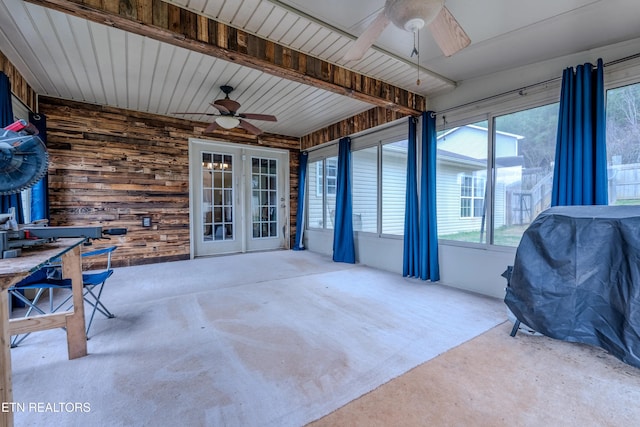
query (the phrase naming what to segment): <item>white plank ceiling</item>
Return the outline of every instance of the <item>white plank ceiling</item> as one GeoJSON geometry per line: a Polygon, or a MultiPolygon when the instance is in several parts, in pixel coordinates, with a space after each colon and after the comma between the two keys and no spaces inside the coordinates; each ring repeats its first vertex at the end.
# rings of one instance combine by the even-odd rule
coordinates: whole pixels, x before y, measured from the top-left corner
{"type": "MultiPolygon", "coordinates": [[[[420,32],[420,74],[410,56],[414,35],[390,25],[361,61],[347,63],[341,58],[356,36],[362,33],[383,7],[383,0],[170,0],[166,1],[264,38],[426,96],[450,91],[457,82],[532,63],[640,37],[640,2],[636,0],[546,0],[534,2],[527,0],[447,0],[447,6],[473,40],[471,46],[449,58],[443,56],[427,31],[420,32]],[[415,85],[418,75],[423,83],[415,85]]],[[[1,0],[0,5],[0,48],[39,94],[166,115],[179,111],[216,113],[209,103],[224,96],[218,86],[228,84],[237,89],[230,96],[242,105],[240,112],[272,114],[278,117],[278,123],[253,122],[266,132],[295,136],[301,136],[355,114],[370,109],[372,105],[314,87],[293,82],[218,59],[18,0],[1,0]]],[[[210,116],[181,116],[205,122],[210,116]]]]}

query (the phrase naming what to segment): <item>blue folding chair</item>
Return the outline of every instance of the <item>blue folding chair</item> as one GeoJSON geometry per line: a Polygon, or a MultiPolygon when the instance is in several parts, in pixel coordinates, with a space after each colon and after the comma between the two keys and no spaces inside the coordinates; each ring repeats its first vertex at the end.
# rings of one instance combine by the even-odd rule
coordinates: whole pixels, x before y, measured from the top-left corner
{"type": "MultiPolygon", "coordinates": [[[[86,258],[107,255],[107,262],[104,270],[93,270],[87,271],[82,273],[84,292],[84,301],[93,307],[92,312],[87,327],[87,338],[89,335],[89,331],[93,321],[96,311],[98,311],[107,318],[113,318],[115,317],[100,300],[106,281],[112,275],[114,271],[111,267],[111,259],[112,253],[117,249],[116,245],[102,249],[96,250],[82,254],[83,259],[86,258]]],[[[65,302],[71,299],[72,295],[70,295],[65,302]]]]}
{"type": "MultiPolygon", "coordinates": [[[[25,317],[29,316],[34,310],[40,314],[47,314],[38,303],[45,291],[49,290],[49,313],[56,312],[69,303],[72,297],[71,293],[61,302],[54,306],[53,293],[54,289],[66,289],[71,291],[71,279],[61,279],[60,267],[54,260],[54,264],[42,268],[9,289],[9,294],[14,296],[28,307],[25,317]],[[28,289],[37,289],[37,293],[32,300],[24,296],[23,292],[28,289]]],[[[109,319],[115,317],[100,300],[107,280],[113,273],[111,266],[111,255],[118,247],[114,246],[81,254],[83,259],[107,255],[106,268],[99,270],[91,270],[82,272],[84,302],[92,307],[86,330],[87,338],[96,312],[99,312],[109,319]]],[[[29,334],[25,334],[21,336],[16,336],[10,346],[15,347],[23,341],[29,334]]],[[[72,304],[65,309],[70,310],[72,304]]]]}
{"type": "MultiPolygon", "coordinates": [[[[8,289],[10,305],[12,300],[12,296],[29,308],[26,312],[25,317],[29,317],[34,310],[42,315],[47,314],[38,304],[41,297],[45,291],[49,290],[49,314],[55,311],[53,304],[53,289],[71,289],[71,279],[63,279],[55,278],[56,275],[51,267],[43,267],[8,289]],[[24,293],[28,290],[38,290],[35,296],[32,300],[27,298],[24,293]]],[[[11,347],[17,347],[30,333],[20,335],[16,335],[11,342],[11,347]]],[[[12,307],[9,307],[10,312],[12,307]]]]}

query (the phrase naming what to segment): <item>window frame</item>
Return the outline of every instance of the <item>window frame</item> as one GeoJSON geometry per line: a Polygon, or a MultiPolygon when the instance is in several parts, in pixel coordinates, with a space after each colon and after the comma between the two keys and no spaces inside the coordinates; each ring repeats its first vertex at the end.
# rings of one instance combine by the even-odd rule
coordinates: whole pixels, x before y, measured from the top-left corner
{"type": "Polygon", "coordinates": [[[337,159],[332,158],[326,158],[321,161],[314,162],[316,165],[316,196],[319,197],[323,196],[323,189],[327,188],[327,195],[335,196],[337,193],[337,159]],[[323,186],[323,180],[325,176],[325,171],[327,172],[326,175],[327,178],[326,185],[323,186]],[[330,178],[333,182],[332,184],[328,183],[330,178]],[[328,174],[330,170],[333,174],[328,174]],[[329,191],[332,187],[333,191],[329,191]]]}
{"type": "MultiPolygon", "coordinates": [[[[542,85],[533,85],[524,90],[517,90],[494,96],[475,102],[471,102],[437,113],[437,132],[446,131],[456,127],[472,124],[485,120],[488,124],[488,136],[487,201],[489,205],[486,209],[486,238],[483,243],[469,242],[439,238],[440,243],[453,246],[489,249],[499,251],[515,251],[516,247],[498,245],[494,244],[494,223],[493,219],[495,199],[496,173],[497,173],[494,155],[495,147],[495,137],[494,133],[495,119],[502,116],[540,107],[560,102],[561,78],[553,80],[547,81],[542,85]]],[[[610,69],[605,68],[605,104],[609,90],[640,83],[640,58],[636,58],[610,69]]]]}
{"type": "MultiPolygon", "coordinates": [[[[439,112],[437,123],[436,132],[443,132],[459,127],[486,121],[487,125],[487,163],[485,183],[486,187],[486,199],[484,229],[479,232],[484,234],[483,242],[473,242],[458,240],[453,240],[439,237],[439,242],[447,245],[474,248],[490,249],[500,251],[515,251],[516,247],[494,244],[494,225],[496,182],[497,172],[495,154],[496,147],[495,126],[495,121],[498,117],[540,107],[559,102],[560,92],[560,80],[555,84],[551,84],[544,90],[532,93],[530,99],[521,99],[528,97],[517,94],[509,94],[486,103],[480,103],[484,107],[467,110],[462,108],[447,112],[445,118],[439,112]],[[478,111],[483,111],[479,115],[478,111]],[[453,118],[450,122],[449,117],[453,118]]],[[[476,220],[480,217],[459,217],[463,220],[476,220]]]]}
{"type": "MultiPolygon", "coordinates": [[[[375,146],[377,147],[377,207],[376,232],[357,230],[356,235],[361,233],[382,238],[402,239],[404,235],[382,233],[382,190],[381,186],[382,174],[382,146],[391,143],[408,140],[408,130],[407,119],[403,118],[387,124],[374,130],[368,130],[351,137],[351,153],[375,146]]],[[[327,159],[338,156],[338,140],[307,150],[309,154],[308,165],[313,163],[325,165],[327,159]]],[[[323,194],[322,198],[323,210],[323,227],[310,227],[309,210],[305,211],[305,227],[309,230],[334,232],[332,228],[327,228],[326,207],[327,194],[323,194]]],[[[320,178],[316,177],[314,184],[316,197],[320,197],[319,187],[320,178]]],[[[309,206],[309,194],[307,190],[305,206],[309,206]]],[[[336,162],[336,184],[337,182],[337,160],[336,162]]]]}

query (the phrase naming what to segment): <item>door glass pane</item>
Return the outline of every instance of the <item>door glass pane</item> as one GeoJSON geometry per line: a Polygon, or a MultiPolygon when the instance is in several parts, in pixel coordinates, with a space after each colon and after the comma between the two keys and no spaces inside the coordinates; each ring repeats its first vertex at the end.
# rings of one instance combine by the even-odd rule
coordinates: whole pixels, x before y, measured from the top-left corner
{"type": "Polygon", "coordinates": [[[233,190],[232,185],[233,181],[232,168],[233,159],[231,155],[207,152],[202,152],[202,161],[203,191],[202,197],[203,227],[203,241],[222,241],[234,239],[233,218],[233,190]]]}
{"type": "Polygon", "coordinates": [[[496,177],[494,199],[493,230],[493,244],[517,247],[525,230],[538,214],[550,207],[553,178],[553,167],[555,156],[558,110],[559,104],[555,103],[502,116],[495,117],[494,125],[496,177]]]}
{"type": "Polygon", "coordinates": [[[382,145],[382,233],[387,234],[404,235],[404,222],[406,195],[406,185],[408,141],[404,140],[382,145]]]}
{"type": "Polygon", "coordinates": [[[277,187],[277,168],[275,159],[257,158],[252,158],[252,175],[251,179],[252,191],[252,204],[251,208],[252,214],[252,237],[255,239],[277,237],[277,187]],[[272,182],[274,184],[273,191],[270,187],[272,182]]]}
{"type": "Polygon", "coordinates": [[[211,153],[202,153],[202,210],[203,232],[203,240],[210,241],[213,239],[213,218],[212,214],[213,204],[213,199],[215,198],[215,194],[213,190],[213,166],[211,153]]]}
{"type": "Polygon", "coordinates": [[[437,219],[438,237],[444,239],[469,242],[482,243],[486,241],[486,209],[488,205],[485,201],[488,147],[488,120],[477,123],[453,128],[438,133],[437,140],[437,181],[436,185],[437,203],[437,219]]]}
{"type": "Polygon", "coordinates": [[[376,233],[378,229],[377,225],[378,209],[378,191],[377,187],[378,177],[378,146],[352,152],[352,195],[353,217],[353,227],[355,231],[362,231],[376,233]]]}

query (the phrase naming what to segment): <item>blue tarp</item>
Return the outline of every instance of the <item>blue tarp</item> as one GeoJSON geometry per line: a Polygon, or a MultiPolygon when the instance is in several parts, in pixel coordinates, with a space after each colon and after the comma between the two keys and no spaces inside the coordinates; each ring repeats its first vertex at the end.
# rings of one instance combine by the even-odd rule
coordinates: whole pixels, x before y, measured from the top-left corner
{"type": "Polygon", "coordinates": [[[539,215],[524,233],[518,248],[505,299],[505,303],[519,320],[544,335],[569,342],[579,342],[604,348],[616,357],[629,364],[640,367],[640,206],[560,206],[551,208],[539,215]]]}

